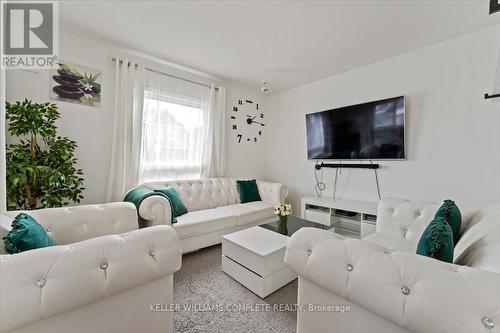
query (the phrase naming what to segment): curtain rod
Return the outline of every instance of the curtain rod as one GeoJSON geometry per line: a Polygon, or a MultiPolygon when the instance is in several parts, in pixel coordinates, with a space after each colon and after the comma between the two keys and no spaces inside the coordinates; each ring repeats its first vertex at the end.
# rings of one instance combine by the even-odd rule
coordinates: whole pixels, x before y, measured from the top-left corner
{"type": "MultiPolygon", "coordinates": [[[[153,69],[146,67],[145,66],[145,70],[156,73],[162,75],[174,78],[185,81],[191,83],[207,87],[207,88],[211,88],[211,85],[191,80],[181,77],[170,74],[153,69]]],[[[115,56],[110,59],[114,62],[118,60],[115,56]]],[[[120,59],[118,63],[123,64],[123,60],[120,59]]],[[[131,64],[130,60],[127,64],[129,68],[131,64]]],[[[219,90],[219,88],[215,86],[215,90],[219,90]]],[[[139,65],[135,64],[135,68],[139,67],[137,66],[139,65]]]]}

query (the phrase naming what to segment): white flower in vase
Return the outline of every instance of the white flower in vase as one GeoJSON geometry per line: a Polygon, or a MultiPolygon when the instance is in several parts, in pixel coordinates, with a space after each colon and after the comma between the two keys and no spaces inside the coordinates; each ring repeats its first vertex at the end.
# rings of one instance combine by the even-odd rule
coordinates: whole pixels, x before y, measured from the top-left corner
{"type": "Polygon", "coordinates": [[[292,208],[291,204],[278,204],[274,206],[274,214],[279,216],[282,217],[286,217],[291,215],[292,213],[292,208]]]}

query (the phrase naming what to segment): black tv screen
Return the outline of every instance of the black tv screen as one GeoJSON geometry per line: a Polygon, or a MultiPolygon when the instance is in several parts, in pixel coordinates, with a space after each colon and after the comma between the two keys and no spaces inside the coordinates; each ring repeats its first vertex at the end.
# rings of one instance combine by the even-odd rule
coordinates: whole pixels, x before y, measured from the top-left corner
{"type": "Polygon", "coordinates": [[[405,159],[405,100],[404,96],[392,98],[308,114],[306,116],[307,145],[308,159],[365,159],[369,160],[390,159],[405,159]]]}

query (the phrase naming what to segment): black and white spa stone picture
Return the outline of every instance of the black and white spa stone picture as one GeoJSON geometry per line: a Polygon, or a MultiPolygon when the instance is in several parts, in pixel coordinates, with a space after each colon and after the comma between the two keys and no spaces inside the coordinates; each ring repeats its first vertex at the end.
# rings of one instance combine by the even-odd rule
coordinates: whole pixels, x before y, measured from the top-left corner
{"type": "Polygon", "coordinates": [[[60,62],[56,70],[51,71],[50,86],[51,91],[50,94],[51,99],[75,103],[98,108],[100,107],[101,99],[101,82],[102,76],[99,70],[88,68],[83,66],[60,62]]]}

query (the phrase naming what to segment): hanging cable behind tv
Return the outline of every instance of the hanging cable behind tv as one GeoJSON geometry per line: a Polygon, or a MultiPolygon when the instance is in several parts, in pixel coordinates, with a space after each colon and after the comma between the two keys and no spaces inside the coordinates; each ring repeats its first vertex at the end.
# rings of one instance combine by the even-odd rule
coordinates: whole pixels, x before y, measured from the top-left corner
{"type": "Polygon", "coordinates": [[[335,200],[336,198],[337,182],[339,174],[339,169],[345,168],[352,169],[350,168],[371,169],[374,171],[374,175],[376,187],[377,194],[379,201],[381,198],[381,194],[379,181],[377,169],[379,169],[381,165],[373,163],[373,161],[369,160],[369,164],[361,164],[333,163],[325,163],[316,161],[314,168],[314,174],[316,183],[315,188],[315,192],[320,199],[322,196],[322,192],[326,189],[326,185],[323,179],[323,168],[334,168],[335,170],[333,188],[333,199],[335,200]]]}
{"type": "Polygon", "coordinates": [[[326,185],[323,181],[323,169],[320,168],[319,170],[317,167],[318,163],[317,161],[314,170],[314,174],[316,182],[315,189],[315,191],[318,197],[321,198],[322,194],[322,192],[326,189],[326,185]],[[318,178],[318,173],[320,174],[318,178]]]}

